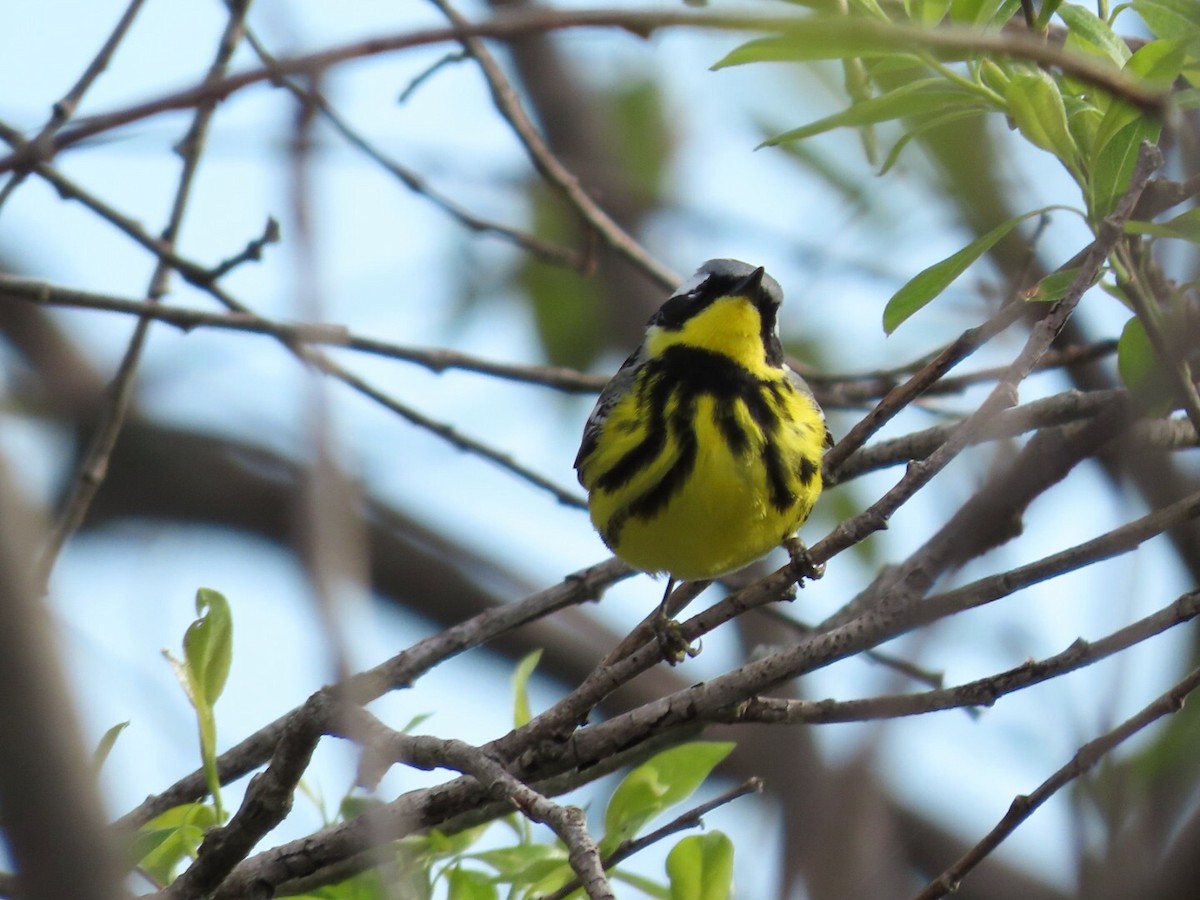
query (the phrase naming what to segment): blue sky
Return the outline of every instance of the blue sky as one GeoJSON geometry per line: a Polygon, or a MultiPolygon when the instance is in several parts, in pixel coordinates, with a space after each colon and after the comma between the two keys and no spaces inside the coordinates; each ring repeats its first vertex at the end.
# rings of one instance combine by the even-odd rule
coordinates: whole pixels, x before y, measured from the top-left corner
{"type": "MultiPolygon", "coordinates": [[[[572,53],[600,81],[613,69],[662,76],[682,149],[670,183],[675,207],[654,221],[649,248],[681,273],[710,257],[732,255],[767,265],[789,296],[783,330],[819,342],[845,373],[895,365],[947,342],[980,316],[969,291],[985,271],[888,340],[878,325],[884,301],[902,282],[966,241],[946,208],[916,201],[927,192],[919,159],[880,180],[870,175],[852,134],[831,135],[822,146],[863,179],[881,216],[873,221],[771,151],[755,153],[755,119],[794,107],[796,123],[831,110],[836,98],[772,72],[707,70],[734,39],[677,34],[646,43],[610,33],[569,38],[572,53]]],[[[52,582],[52,601],[89,736],[129,719],[104,776],[104,791],[116,815],[196,766],[190,713],[159,650],[178,647],[199,585],[222,590],[233,603],[237,641],[232,678],[218,712],[223,747],[291,707],[332,677],[331,656],[304,572],[278,547],[214,529],[140,523],[81,537],[65,551],[52,582]]],[[[502,285],[516,252],[494,239],[475,239],[350,150],[324,138],[314,168],[315,261],[325,319],[385,340],[458,349],[501,360],[538,361],[541,354],[525,308],[514,297],[494,296],[465,316],[457,313],[463,274],[478,285],[502,285]]],[[[822,727],[819,745],[833,758],[864,751],[886,761],[883,774],[901,796],[976,837],[1087,740],[1170,684],[1180,639],[1170,634],[1113,662],[1006,700],[976,721],[959,711],[885,725],[822,727]]],[[[481,548],[539,588],[606,556],[586,517],[333,385],[324,384],[340,458],[350,477],[450,534],[473,534],[481,548]]],[[[381,146],[480,213],[520,224],[526,214],[520,184],[529,167],[469,64],[447,68],[399,107],[397,94],[443,53],[431,48],[347,65],[325,86],[340,110],[381,146]]],[[[273,214],[283,222],[285,241],[229,278],[227,287],[263,316],[300,317],[287,169],[292,104],[263,86],[221,105],[182,238],[184,255],[214,263],[238,251],[273,214]]],[[[1079,635],[1096,637],[1173,599],[1182,580],[1167,552],[1152,543],[1131,556],[1088,569],[892,646],[958,683],[1061,650],[1079,635]]],[[[136,402],[153,416],[257,441],[291,456],[308,453],[311,379],[289,354],[261,337],[155,327],[142,370],[136,402]]],[[[492,443],[566,487],[576,488],[571,463],[590,398],[571,399],[466,373],[433,374],[394,361],[345,357],[358,373],[417,407],[492,443]]],[[[154,262],[130,241],[31,179],[0,214],[0,248],[30,276],[135,298],[143,293],[154,262]]],[[[121,0],[50,0],[7,8],[0,33],[0,119],[33,132],[120,15],[121,0]]],[[[207,65],[224,16],[216,0],[150,4],[80,114],[97,113],[195,82],[207,65]]],[[[179,162],[168,150],[186,126],[186,116],[168,114],[61,157],[58,165],[155,231],[162,227],[179,162]]],[[[481,743],[508,730],[510,716],[509,663],[478,653],[440,668],[380,708],[397,725],[428,711],[432,733],[481,743]]],[[[346,5],[258,0],[249,20],[271,48],[282,54],[439,21],[426,4],[365,2],[346,5]]],[[[1023,539],[961,572],[962,580],[1066,547],[1131,517],[1130,504],[1111,502],[1095,471],[1086,469],[1038,501],[1023,539]],[[1054,514],[1087,505],[1086,517],[1054,514]]],[[[926,498],[903,509],[871,546],[880,559],[902,559],[986,473],[985,460],[958,461],[926,498]]],[[[428,623],[377,606],[353,588],[338,600],[352,663],[369,666],[429,632],[428,623]]],[[[64,450],[49,428],[6,410],[0,442],[33,495],[48,502],[60,486],[64,450]]],[[[1069,878],[1071,808],[1059,797],[1021,829],[1003,852],[1054,878],[1069,878]]],[[[132,325],[113,314],[63,313],[62,321],[102,372],[114,369],[132,325]]],[[[806,678],[807,696],[850,697],[896,687],[889,673],[852,660],[806,678]]],[[[840,607],[872,573],[848,553],[801,596],[808,619],[840,607]]],[[[595,611],[617,628],[630,627],[658,598],[660,586],[638,577],[615,589],[595,611]]],[[[1013,150],[1039,180],[1013,183],[1035,205],[1073,199],[1065,177],[1032,150],[1013,150]]],[[[351,777],[353,755],[345,748],[325,748],[309,781],[335,799],[351,777]]],[[[712,817],[743,846],[761,845],[776,829],[747,805],[712,817]]],[[[688,667],[698,681],[735,663],[735,644],[717,636],[688,667]]],[[[1069,255],[1083,240],[1079,223],[1060,215],[1047,238],[1069,255]]],[[[875,498],[900,476],[892,471],[861,480],[854,496],[875,498]]],[[[1023,389],[1022,400],[1062,389],[1055,376],[1038,376],[1023,389]]],[[[177,280],[170,302],[211,308],[209,301],[177,280]]],[[[738,882],[747,897],[768,873],[743,863],[738,882]]],[[[434,777],[407,772],[385,783],[385,793],[434,777]]],[[[893,433],[933,421],[914,411],[894,424],[893,433]]],[[[1091,304],[1105,325],[1119,312],[1102,296],[1091,304]]],[[[552,704],[556,688],[538,684],[534,706],[552,704]]],[[[818,516],[804,533],[814,541],[833,523],[818,516]]],[[[318,820],[301,809],[285,837],[318,820]]],[[[843,434],[853,416],[837,414],[834,431],[843,434]]]]}

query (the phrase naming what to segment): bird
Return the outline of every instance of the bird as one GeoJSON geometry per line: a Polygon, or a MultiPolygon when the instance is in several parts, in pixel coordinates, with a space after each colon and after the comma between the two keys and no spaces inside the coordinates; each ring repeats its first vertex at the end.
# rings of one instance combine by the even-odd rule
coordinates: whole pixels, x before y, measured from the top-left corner
{"type": "Polygon", "coordinates": [[[803,574],[821,576],[796,534],[822,493],[822,457],[832,442],[823,412],[805,381],[787,365],[776,325],[783,291],[763,267],[719,257],[706,262],[666,300],[648,321],[643,341],[602,390],[584,428],[574,467],[587,494],[590,519],[607,547],[634,569],[669,576],[655,626],[665,654],[681,659],[668,634],[667,601],[675,582],[717,578],[759,559],[776,546],[785,546],[803,574]]]}

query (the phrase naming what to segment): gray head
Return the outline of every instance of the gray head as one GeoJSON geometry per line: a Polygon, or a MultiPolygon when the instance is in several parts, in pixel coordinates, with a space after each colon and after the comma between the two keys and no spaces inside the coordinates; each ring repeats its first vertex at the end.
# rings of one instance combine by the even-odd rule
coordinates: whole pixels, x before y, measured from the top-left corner
{"type": "Polygon", "coordinates": [[[735,259],[719,258],[706,261],[688,280],[681,284],[650,320],[648,324],[674,330],[720,297],[743,296],[750,300],[758,309],[763,322],[765,332],[774,330],[777,312],[783,300],[782,290],[776,280],[765,273],[763,269],[735,259]]]}
{"type": "MultiPolygon", "coordinates": [[[[692,276],[676,289],[672,296],[687,295],[704,285],[706,293],[718,296],[738,292],[734,289],[742,282],[745,282],[758,268],[740,260],[728,258],[715,258],[707,261],[700,266],[692,276]]],[[[782,289],[776,280],[764,272],[761,278],[761,290],[766,299],[777,307],[782,303],[783,295],[782,289]]]]}

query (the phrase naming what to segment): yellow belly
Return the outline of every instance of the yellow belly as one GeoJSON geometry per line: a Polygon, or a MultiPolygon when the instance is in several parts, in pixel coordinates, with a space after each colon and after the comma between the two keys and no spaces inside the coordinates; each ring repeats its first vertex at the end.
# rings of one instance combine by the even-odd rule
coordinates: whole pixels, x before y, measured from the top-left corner
{"type": "MultiPolygon", "coordinates": [[[[702,397],[696,411],[697,453],[692,473],[664,507],[651,516],[622,518],[620,512],[623,501],[665,477],[677,456],[678,446],[673,444],[623,493],[590,492],[589,505],[593,521],[613,551],[632,566],[648,572],[666,572],[679,579],[706,579],[734,571],[765,555],[797,530],[809,514],[821,491],[821,476],[793,479],[794,501],[782,509],[773,503],[759,435],[757,445],[737,456],[731,450],[714,421],[712,400],[702,397]]],[[[795,397],[799,403],[773,441],[789,474],[800,471],[802,458],[819,462],[824,440],[824,426],[818,411],[803,398],[795,397]]]]}

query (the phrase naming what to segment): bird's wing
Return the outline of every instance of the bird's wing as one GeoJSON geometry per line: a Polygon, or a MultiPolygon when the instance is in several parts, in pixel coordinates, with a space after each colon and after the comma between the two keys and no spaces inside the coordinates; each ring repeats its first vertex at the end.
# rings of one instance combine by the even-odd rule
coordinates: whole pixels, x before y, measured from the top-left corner
{"type": "MultiPolygon", "coordinates": [[[[813,404],[820,413],[822,421],[824,424],[826,420],[824,411],[817,402],[811,389],[802,376],[789,366],[787,368],[789,378],[794,386],[798,391],[812,400],[813,404]]],[[[833,446],[834,441],[826,423],[825,432],[825,448],[827,449],[833,446]]]]}
{"type": "Polygon", "coordinates": [[[594,450],[597,439],[613,407],[632,387],[637,375],[637,370],[645,361],[646,355],[644,346],[640,346],[626,360],[602,390],[586,422],[580,447],[574,465],[578,471],[582,461],[594,450]]]}

